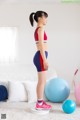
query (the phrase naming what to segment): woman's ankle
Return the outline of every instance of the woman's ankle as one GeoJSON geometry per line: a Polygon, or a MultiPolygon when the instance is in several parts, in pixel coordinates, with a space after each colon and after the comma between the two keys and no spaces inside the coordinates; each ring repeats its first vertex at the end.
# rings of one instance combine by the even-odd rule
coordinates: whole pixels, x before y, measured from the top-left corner
{"type": "Polygon", "coordinates": [[[40,105],[44,104],[43,103],[43,99],[37,99],[37,103],[40,105]]]}

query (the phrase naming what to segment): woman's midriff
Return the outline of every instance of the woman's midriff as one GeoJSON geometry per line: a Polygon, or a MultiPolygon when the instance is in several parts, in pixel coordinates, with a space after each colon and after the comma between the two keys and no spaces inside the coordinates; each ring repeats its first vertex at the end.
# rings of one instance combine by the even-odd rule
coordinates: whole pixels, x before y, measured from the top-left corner
{"type": "MultiPolygon", "coordinates": [[[[48,51],[48,48],[47,43],[43,43],[44,47],[44,50],[47,51],[48,51]]],[[[38,42],[36,45],[38,51],[39,49],[40,51],[40,46],[38,42]]]]}

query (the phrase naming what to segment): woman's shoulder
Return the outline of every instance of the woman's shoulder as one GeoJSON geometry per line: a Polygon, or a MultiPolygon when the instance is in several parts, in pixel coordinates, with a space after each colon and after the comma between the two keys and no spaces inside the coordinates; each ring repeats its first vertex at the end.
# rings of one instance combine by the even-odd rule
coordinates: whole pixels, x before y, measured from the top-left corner
{"type": "Polygon", "coordinates": [[[44,28],[40,26],[35,29],[35,34],[37,34],[43,32],[44,32],[44,28]]]}
{"type": "Polygon", "coordinates": [[[44,28],[42,27],[38,27],[37,30],[37,32],[44,32],[44,28]]]}
{"type": "Polygon", "coordinates": [[[40,27],[36,27],[36,30],[44,30],[44,27],[38,26],[40,27]]]}

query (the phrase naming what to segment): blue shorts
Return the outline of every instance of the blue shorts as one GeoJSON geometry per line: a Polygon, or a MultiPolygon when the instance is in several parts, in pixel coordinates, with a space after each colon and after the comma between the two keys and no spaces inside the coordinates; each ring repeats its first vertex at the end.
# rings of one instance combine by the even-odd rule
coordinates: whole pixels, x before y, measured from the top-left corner
{"type": "MultiPolygon", "coordinates": [[[[35,65],[38,72],[42,71],[46,71],[43,64],[43,59],[41,55],[40,50],[38,50],[35,54],[33,60],[34,65],[35,65]]],[[[45,53],[46,59],[48,56],[48,52],[46,50],[45,53]]]]}

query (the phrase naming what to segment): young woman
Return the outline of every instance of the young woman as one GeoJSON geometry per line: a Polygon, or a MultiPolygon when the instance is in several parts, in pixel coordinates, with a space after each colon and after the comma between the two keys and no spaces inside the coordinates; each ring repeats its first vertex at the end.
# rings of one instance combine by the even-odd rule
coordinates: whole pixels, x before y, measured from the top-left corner
{"type": "Polygon", "coordinates": [[[30,22],[32,26],[34,25],[34,21],[35,21],[37,22],[37,26],[34,33],[34,36],[36,44],[37,50],[34,56],[33,61],[33,62],[36,67],[38,75],[38,83],[36,88],[37,96],[37,100],[35,108],[38,109],[51,109],[52,107],[52,106],[46,103],[43,99],[44,89],[46,82],[46,72],[48,69],[48,63],[47,59],[48,55],[47,38],[46,32],[44,30],[44,25],[46,25],[47,21],[48,14],[46,12],[42,11],[37,11],[36,13],[32,12],[29,17],[30,22]]]}

